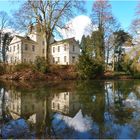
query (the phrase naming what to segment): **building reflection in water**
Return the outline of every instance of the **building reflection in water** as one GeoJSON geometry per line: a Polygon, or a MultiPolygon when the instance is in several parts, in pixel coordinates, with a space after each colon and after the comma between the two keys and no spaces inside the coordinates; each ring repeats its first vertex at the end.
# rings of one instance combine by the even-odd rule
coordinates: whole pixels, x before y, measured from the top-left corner
{"type": "Polygon", "coordinates": [[[37,93],[29,92],[23,93],[19,91],[14,90],[10,89],[12,90],[8,90],[8,108],[13,119],[23,118],[26,119],[30,127],[31,131],[35,131],[37,136],[35,137],[39,136],[41,138],[42,132],[43,134],[48,124],[52,122],[47,122],[52,120],[52,118],[48,118],[48,116],[53,118],[53,114],[58,112],[68,116],[73,116],[77,113],[80,108],[80,104],[78,100],[79,99],[77,95],[76,95],[72,92],[62,92],[53,94],[53,92],[49,97],[45,95],[39,97],[37,93]]]}
{"type": "Polygon", "coordinates": [[[79,99],[77,94],[76,96],[74,93],[75,92],[60,92],[62,93],[54,94],[52,99],[51,102],[51,107],[52,111],[60,112],[68,115],[73,115],[71,116],[75,115],[75,114],[80,108],[80,104],[78,100],[79,99]]]}
{"type": "MultiPolygon", "coordinates": [[[[126,82],[117,81],[113,81],[102,82],[100,81],[95,83],[81,83],[72,88],[69,86],[66,87],[65,84],[62,86],[50,87],[46,86],[42,86],[38,89],[32,90],[17,90],[10,88],[7,93],[8,93],[9,109],[12,116],[15,120],[21,117],[22,118],[26,119],[29,125],[31,133],[34,133],[34,138],[98,138],[96,139],[105,138],[124,138],[123,128],[129,128],[129,126],[135,128],[132,123],[137,123],[139,120],[134,121],[133,118],[134,110],[137,115],[140,114],[136,109],[140,108],[139,93],[139,87],[140,83],[126,82]],[[135,110],[129,105],[133,105],[133,103],[138,106],[135,110]]],[[[138,130],[137,134],[140,134],[139,129],[135,129],[138,130]]],[[[130,135],[133,131],[129,131],[130,135]]]]}
{"type": "Polygon", "coordinates": [[[17,119],[21,117],[27,119],[31,120],[34,124],[35,123],[41,120],[42,119],[42,115],[44,112],[44,102],[46,101],[42,100],[38,100],[36,97],[36,94],[31,93],[25,94],[23,94],[20,92],[12,90],[10,90],[8,91],[9,95],[9,107],[8,105],[9,111],[10,111],[13,118],[13,119],[17,119]]]}

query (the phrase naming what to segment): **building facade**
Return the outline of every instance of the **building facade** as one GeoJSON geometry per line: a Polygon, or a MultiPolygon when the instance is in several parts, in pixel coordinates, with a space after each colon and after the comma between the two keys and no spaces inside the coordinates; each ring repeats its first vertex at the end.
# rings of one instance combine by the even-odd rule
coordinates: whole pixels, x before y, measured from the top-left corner
{"type": "MultiPolygon", "coordinates": [[[[6,55],[7,62],[10,64],[14,64],[26,62],[27,63],[33,63],[35,60],[37,56],[44,57],[46,56],[46,43],[43,33],[38,26],[36,26],[32,28],[32,32],[31,30],[26,37],[24,37],[16,35],[12,40],[8,48],[8,51],[6,55]]],[[[59,41],[55,41],[53,35],[51,38],[50,45],[50,60],[51,64],[56,64],[65,65],[74,64],[78,59],[79,54],[80,56],[80,49],[79,45],[75,39],[73,38],[71,38],[59,41]]]]}

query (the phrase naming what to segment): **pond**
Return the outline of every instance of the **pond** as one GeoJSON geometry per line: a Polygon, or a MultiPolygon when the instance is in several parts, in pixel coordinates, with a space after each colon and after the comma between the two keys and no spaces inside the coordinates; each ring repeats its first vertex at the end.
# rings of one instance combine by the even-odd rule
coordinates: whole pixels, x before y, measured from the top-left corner
{"type": "Polygon", "coordinates": [[[1,138],[38,138],[42,139],[47,138],[58,139],[73,139],[77,138],[86,139],[90,138],[94,139],[107,138],[120,139],[125,138],[136,139],[140,138],[140,81],[132,80],[128,80],[126,81],[66,81],[59,83],[49,83],[47,84],[43,82],[0,82],[0,120],[1,138]]]}

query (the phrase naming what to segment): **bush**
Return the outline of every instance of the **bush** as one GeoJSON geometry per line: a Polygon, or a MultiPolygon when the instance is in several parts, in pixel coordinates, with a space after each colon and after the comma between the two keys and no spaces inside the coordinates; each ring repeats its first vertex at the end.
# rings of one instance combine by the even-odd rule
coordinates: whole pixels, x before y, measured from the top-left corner
{"type": "Polygon", "coordinates": [[[80,77],[80,78],[85,79],[90,79],[94,78],[98,75],[103,73],[103,66],[101,62],[96,60],[92,58],[88,55],[86,54],[84,54],[80,56],[79,59],[78,63],[77,64],[77,70],[80,77]]]}
{"type": "Polygon", "coordinates": [[[133,77],[139,77],[140,73],[140,64],[138,62],[134,61],[133,62],[130,67],[131,73],[133,77]]]}
{"type": "Polygon", "coordinates": [[[6,70],[4,65],[2,64],[0,64],[0,74],[4,74],[6,70]]]}
{"type": "Polygon", "coordinates": [[[49,72],[48,71],[48,67],[46,61],[44,57],[36,57],[36,59],[34,63],[35,67],[35,69],[43,73],[49,72]]]}
{"type": "Polygon", "coordinates": [[[33,66],[31,64],[25,63],[19,63],[21,64],[16,64],[13,69],[15,71],[21,71],[29,68],[32,69],[33,69],[33,66]]]}

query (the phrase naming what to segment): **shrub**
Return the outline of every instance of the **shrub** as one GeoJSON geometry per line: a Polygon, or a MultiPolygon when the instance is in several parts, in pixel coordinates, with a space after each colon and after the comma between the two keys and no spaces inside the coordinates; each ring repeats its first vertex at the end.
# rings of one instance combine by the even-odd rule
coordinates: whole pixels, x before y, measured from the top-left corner
{"type": "Polygon", "coordinates": [[[48,67],[46,63],[46,61],[44,57],[36,57],[36,59],[34,63],[35,67],[35,69],[43,73],[49,72],[48,71],[48,67]]]}
{"type": "Polygon", "coordinates": [[[21,71],[29,68],[33,69],[33,66],[31,64],[25,63],[19,63],[21,64],[16,64],[13,69],[15,71],[21,71]]]}
{"type": "Polygon", "coordinates": [[[86,54],[84,54],[80,56],[79,59],[79,60],[77,64],[77,70],[80,77],[80,78],[85,79],[91,79],[96,77],[94,76],[96,76],[103,73],[103,66],[101,62],[96,60],[88,55],[86,54]]]}
{"type": "Polygon", "coordinates": [[[4,65],[2,64],[0,64],[0,74],[4,74],[6,70],[4,65]]]}

